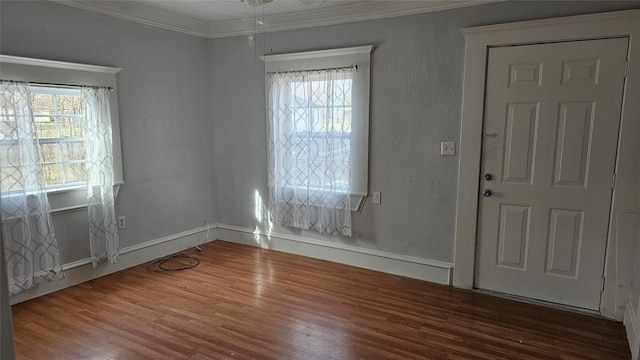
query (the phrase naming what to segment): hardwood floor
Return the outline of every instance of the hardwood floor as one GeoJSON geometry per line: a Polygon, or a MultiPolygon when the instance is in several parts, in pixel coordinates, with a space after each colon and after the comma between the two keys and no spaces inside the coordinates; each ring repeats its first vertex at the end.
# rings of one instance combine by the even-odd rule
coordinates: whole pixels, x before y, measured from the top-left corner
{"type": "Polygon", "coordinates": [[[631,359],[622,324],[595,317],[526,304],[454,288],[313,259],[220,241],[203,245],[199,267],[186,271],[167,273],[149,272],[145,264],[13,306],[13,316],[18,359],[303,359],[631,359]]]}

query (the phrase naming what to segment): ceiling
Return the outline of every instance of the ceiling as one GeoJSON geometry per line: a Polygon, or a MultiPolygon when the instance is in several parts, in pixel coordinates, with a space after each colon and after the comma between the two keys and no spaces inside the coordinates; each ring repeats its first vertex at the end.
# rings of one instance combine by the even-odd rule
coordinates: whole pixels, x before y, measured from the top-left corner
{"type": "Polygon", "coordinates": [[[47,0],[57,3],[146,24],[189,34],[210,38],[244,35],[265,31],[270,32],[336,24],[406,15],[481,4],[499,0],[358,0],[274,0],[269,3],[254,7],[249,4],[250,0],[47,0]]]}

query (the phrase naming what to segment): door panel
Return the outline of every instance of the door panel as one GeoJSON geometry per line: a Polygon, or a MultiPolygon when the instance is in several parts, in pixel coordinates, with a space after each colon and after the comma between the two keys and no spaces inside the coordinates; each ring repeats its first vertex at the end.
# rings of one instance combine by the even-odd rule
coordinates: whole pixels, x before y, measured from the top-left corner
{"type": "Polygon", "coordinates": [[[501,204],[500,209],[500,228],[497,259],[498,258],[497,266],[526,270],[526,250],[527,250],[530,221],[530,208],[525,206],[518,206],[501,204]]]}
{"type": "Polygon", "coordinates": [[[548,239],[546,262],[546,273],[571,277],[575,278],[577,274],[577,267],[578,253],[582,236],[581,231],[583,227],[583,212],[581,211],[562,209],[550,209],[550,229],[548,239]]]}
{"type": "Polygon", "coordinates": [[[624,71],[628,42],[626,38],[490,48],[488,57],[481,186],[479,208],[477,254],[475,285],[480,288],[595,310],[599,309],[600,293],[612,192],[611,185],[614,169],[624,81],[624,71]],[[490,190],[489,196],[482,196],[484,190],[490,190]]]}
{"type": "Polygon", "coordinates": [[[593,102],[578,102],[574,103],[561,103],[558,123],[554,175],[554,185],[577,186],[586,188],[586,173],[590,150],[591,129],[593,128],[593,102]]]}
{"type": "Polygon", "coordinates": [[[503,182],[527,183],[531,183],[534,148],[534,138],[538,117],[538,103],[521,103],[519,104],[508,104],[505,137],[503,182]]]}

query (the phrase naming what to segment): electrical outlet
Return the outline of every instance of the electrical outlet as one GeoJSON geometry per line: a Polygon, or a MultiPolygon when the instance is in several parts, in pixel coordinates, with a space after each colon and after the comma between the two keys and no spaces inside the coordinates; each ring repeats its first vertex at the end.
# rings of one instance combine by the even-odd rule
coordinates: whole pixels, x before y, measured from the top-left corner
{"type": "Polygon", "coordinates": [[[121,216],[117,218],[118,228],[118,229],[122,229],[126,228],[126,221],[125,216],[121,216]]]}
{"type": "Polygon", "coordinates": [[[455,142],[441,142],[441,155],[444,156],[451,156],[455,155],[456,151],[455,150],[455,142]]]}
{"type": "Polygon", "coordinates": [[[379,192],[373,192],[373,203],[376,204],[380,204],[381,202],[381,193],[379,192]]]}

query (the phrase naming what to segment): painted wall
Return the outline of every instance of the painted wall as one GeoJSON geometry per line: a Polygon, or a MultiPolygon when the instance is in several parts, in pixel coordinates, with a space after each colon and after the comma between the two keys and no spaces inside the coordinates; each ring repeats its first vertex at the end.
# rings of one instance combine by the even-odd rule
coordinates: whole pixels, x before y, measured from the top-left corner
{"type": "Polygon", "coordinates": [[[635,307],[637,316],[640,312],[640,238],[638,240],[635,251],[634,260],[635,258],[633,277],[632,283],[631,298],[631,304],[635,307]]]}
{"type": "MultiPolygon", "coordinates": [[[[459,29],[465,27],[634,8],[640,8],[639,2],[558,2],[524,1],[501,3],[395,18],[270,34],[207,40],[41,1],[0,1],[0,53],[5,54],[119,67],[124,69],[118,76],[121,133],[125,181],[116,203],[116,213],[127,217],[127,229],[120,232],[122,246],[129,246],[201,226],[204,221],[264,230],[264,208],[260,205],[266,198],[266,149],[263,64],[257,57],[265,53],[280,53],[373,44],[376,48],[372,57],[370,191],[382,191],[382,205],[367,203],[361,214],[354,214],[354,238],[333,238],[275,228],[275,232],[301,234],[309,237],[446,262],[453,262],[457,157],[439,157],[439,141],[459,141],[464,41],[459,29]]],[[[72,212],[54,216],[63,264],[88,257],[86,213],[72,212]]],[[[640,313],[640,243],[636,247],[631,300],[640,313]]]]}
{"type": "MultiPolygon", "coordinates": [[[[11,308],[9,301],[8,288],[4,252],[4,247],[0,246],[0,358],[2,359],[11,360],[15,358],[15,353],[13,339],[13,334],[11,308]]],[[[0,245],[2,244],[2,235],[0,230],[0,245]]],[[[3,227],[0,223],[0,229],[3,227]]]]}
{"type": "MultiPolygon", "coordinates": [[[[213,156],[208,43],[205,39],[147,26],[44,1],[1,1],[0,6],[0,54],[12,55],[118,67],[124,68],[117,76],[119,109],[125,185],[121,188],[116,203],[116,216],[126,216],[127,228],[120,231],[121,246],[126,247],[202,226],[205,218],[211,223],[215,223],[213,156]]],[[[89,257],[86,210],[54,215],[54,221],[63,264],[89,257]]]]}
{"type": "Polygon", "coordinates": [[[635,360],[640,358],[640,238],[637,238],[637,240],[633,257],[634,261],[633,265],[631,287],[629,303],[630,307],[634,310],[635,318],[631,320],[636,322],[634,324],[626,324],[626,326],[635,329],[635,339],[628,339],[632,347],[631,350],[635,360]]]}
{"type": "MultiPolygon", "coordinates": [[[[375,45],[372,62],[370,190],[382,191],[382,205],[367,204],[361,214],[354,214],[355,237],[351,238],[329,238],[307,233],[302,235],[369,248],[447,262],[453,261],[457,157],[439,157],[439,142],[458,140],[464,51],[464,40],[459,29],[464,27],[639,7],[638,2],[530,2],[502,3],[410,16],[270,34],[209,40],[159,29],[42,1],[1,1],[0,52],[4,54],[122,67],[118,80],[122,145],[126,185],[121,190],[117,202],[117,214],[127,216],[128,229],[121,231],[122,246],[128,246],[200,226],[204,220],[249,228],[264,228],[264,208],[255,207],[266,199],[265,137],[263,63],[256,57],[264,53],[278,53],[371,44],[375,45]]],[[[87,258],[88,252],[85,212],[72,212],[54,216],[63,263],[87,258]]],[[[287,229],[275,229],[282,233],[296,233],[287,229]]]]}
{"type": "Polygon", "coordinates": [[[265,229],[264,216],[256,215],[258,200],[267,198],[265,161],[266,137],[265,132],[263,63],[256,57],[263,54],[293,52],[373,44],[375,48],[372,57],[370,139],[370,170],[369,191],[381,191],[383,203],[375,205],[368,201],[361,214],[353,214],[354,237],[350,238],[327,237],[281,228],[273,229],[279,233],[300,235],[394,253],[453,263],[455,214],[458,158],[439,156],[440,141],[459,141],[464,52],[464,38],[458,29],[466,27],[640,7],[639,2],[530,2],[518,1],[394,18],[325,27],[265,34],[267,38],[248,36],[209,40],[212,68],[215,171],[217,175],[216,196],[220,223],[254,229],[265,229]]]}
{"type": "MultiPolygon", "coordinates": [[[[301,235],[395,253],[448,262],[453,260],[457,157],[439,157],[439,142],[458,140],[464,51],[464,40],[459,30],[463,27],[639,7],[638,2],[530,2],[502,3],[388,19],[268,34],[265,38],[248,36],[208,40],[155,28],[42,1],[1,1],[0,53],[120,67],[124,69],[118,76],[121,131],[125,181],[117,201],[117,214],[127,216],[127,229],[121,231],[121,245],[125,247],[200,226],[204,220],[249,228],[264,228],[264,208],[256,208],[266,197],[264,93],[263,63],[256,57],[264,53],[278,53],[371,44],[376,46],[372,59],[370,190],[382,191],[382,205],[367,204],[361,214],[354,214],[354,238],[329,238],[306,232],[301,235]]],[[[71,212],[54,216],[63,263],[87,258],[88,252],[85,212],[71,212]]],[[[286,229],[274,229],[282,233],[299,233],[286,229]]]]}

